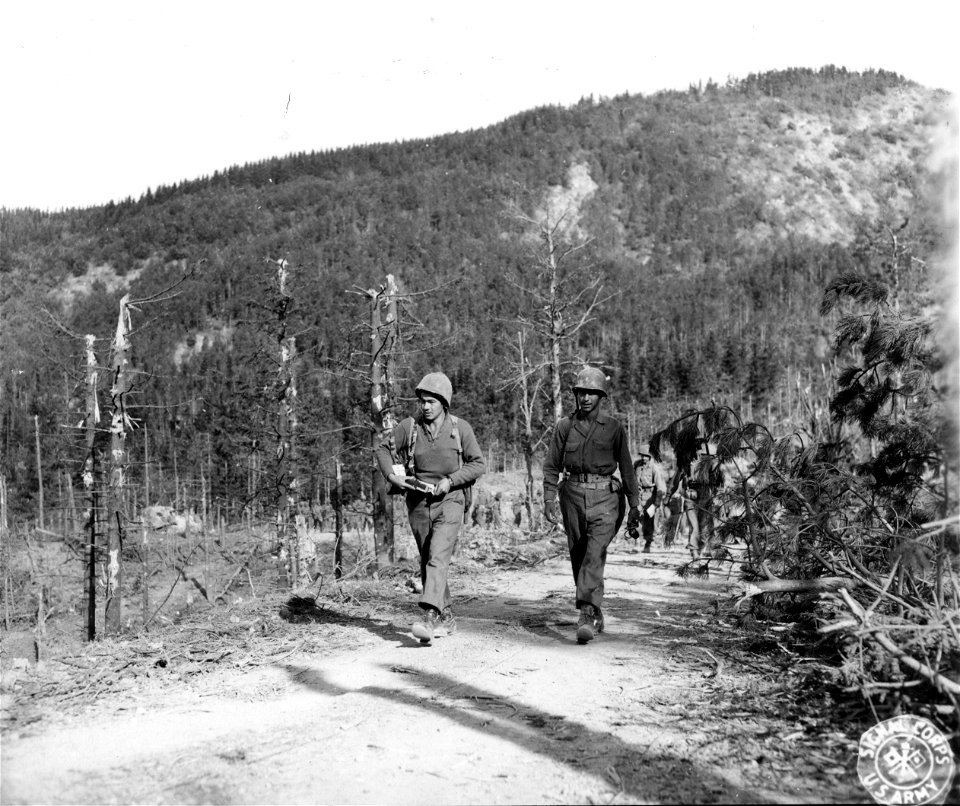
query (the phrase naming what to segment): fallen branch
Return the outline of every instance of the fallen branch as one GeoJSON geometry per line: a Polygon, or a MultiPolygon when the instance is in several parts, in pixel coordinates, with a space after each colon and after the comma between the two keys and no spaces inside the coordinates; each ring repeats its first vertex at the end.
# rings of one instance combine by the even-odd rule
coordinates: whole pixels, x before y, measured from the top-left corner
{"type": "Polygon", "coordinates": [[[960,684],[947,678],[929,666],[915,659],[897,645],[885,634],[876,627],[871,627],[868,623],[869,617],[860,604],[854,600],[845,588],[840,590],[840,594],[851,613],[858,619],[860,627],[867,631],[878,644],[904,666],[916,672],[928,680],[939,692],[960,695],[960,684]]]}
{"type": "Polygon", "coordinates": [[[743,602],[756,596],[769,593],[790,593],[820,591],[836,591],[844,588],[857,586],[858,581],[847,577],[819,577],[811,579],[802,580],[786,579],[770,579],[751,583],[737,582],[728,586],[732,596],[741,593],[735,608],[739,608],[743,602]]]}
{"type": "Polygon", "coordinates": [[[707,649],[703,647],[697,647],[713,660],[716,665],[715,670],[706,676],[716,678],[714,679],[719,679],[722,673],[724,664],[722,660],[718,658],[707,649]]]}
{"type": "Polygon", "coordinates": [[[192,583],[205,599],[209,602],[210,600],[206,590],[202,583],[195,577],[188,575],[183,567],[175,566],[175,568],[179,573],[184,581],[188,581],[192,583]]]}
{"type": "Polygon", "coordinates": [[[960,514],[958,514],[947,518],[929,522],[920,526],[920,530],[929,530],[936,529],[939,531],[948,526],[955,524],[960,523],[960,514]]]}
{"type": "MultiPolygon", "coordinates": [[[[247,570],[249,563],[258,550],[256,545],[246,556],[229,579],[220,593],[214,600],[216,602],[223,600],[238,577],[247,570]]],[[[251,581],[251,589],[252,587],[252,579],[251,581]]]]}
{"type": "MultiPolygon", "coordinates": [[[[838,562],[839,569],[847,573],[861,584],[877,592],[880,596],[884,596],[894,602],[905,610],[908,610],[917,615],[923,616],[923,611],[890,592],[887,588],[879,585],[874,581],[858,573],[856,569],[844,565],[838,562]]],[[[869,577],[870,573],[868,570],[867,574],[869,577]]],[[[871,610],[876,606],[872,605],[871,610]]]]}
{"type": "Polygon", "coordinates": [[[158,614],[169,599],[180,580],[180,575],[177,575],[174,579],[173,585],[171,587],[166,596],[151,616],[144,622],[143,629],[146,629],[158,614]]]}

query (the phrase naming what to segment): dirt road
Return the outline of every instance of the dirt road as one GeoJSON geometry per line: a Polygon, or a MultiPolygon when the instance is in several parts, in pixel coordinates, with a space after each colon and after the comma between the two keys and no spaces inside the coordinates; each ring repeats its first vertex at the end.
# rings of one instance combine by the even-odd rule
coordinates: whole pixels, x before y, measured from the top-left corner
{"type": "Polygon", "coordinates": [[[800,719],[781,711],[785,683],[744,665],[738,630],[713,616],[720,583],[685,583],[673,574],[680,552],[626,553],[626,542],[616,542],[607,565],[606,632],[586,647],[575,644],[572,583],[565,559],[556,557],[531,569],[507,571],[463,565],[451,582],[458,599],[459,632],[424,647],[408,634],[415,601],[413,593],[327,604],[319,620],[294,626],[276,617],[280,598],[258,604],[266,615],[260,630],[306,630],[330,640],[309,653],[294,649],[254,668],[224,662],[201,676],[177,677],[173,663],[126,690],[106,691],[80,713],[44,710],[41,691],[28,710],[22,698],[6,701],[2,755],[2,801],[6,804],[49,803],[725,803],[870,802],[856,778],[855,735],[847,736],[817,719],[800,719]]]}

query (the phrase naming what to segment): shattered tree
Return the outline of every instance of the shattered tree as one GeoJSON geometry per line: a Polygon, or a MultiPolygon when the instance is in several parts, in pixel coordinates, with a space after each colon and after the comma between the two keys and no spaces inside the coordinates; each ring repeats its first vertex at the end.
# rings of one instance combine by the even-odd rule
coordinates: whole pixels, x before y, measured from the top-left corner
{"type": "Polygon", "coordinates": [[[88,505],[86,524],[89,536],[88,553],[89,559],[87,585],[88,595],[87,608],[87,638],[92,641],[96,635],[96,607],[98,526],[99,497],[95,481],[98,470],[95,451],[96,428],[100,418],[97,390],[98,371],[94,349],[95,337],[88,334],[85,338],[86,370],[86,384],[87,398],[85,424],[86,454],[82,474],[83,483],[88,505]]]}
{"type": "Polygon", "coordinates": [[[281,259],[276,261],[279,298],[277,308],[279,357],[276,392],[277,408],[276,489],[276,530],[277,544],[287,551],[286,573],[290,587],[298,584],[301,575],[300,542],[295,518],[291,517],[291,501],[298,493],[298,484],[295,452],[298,421],[296,406],[297,391],[295,373],[296,344],[295,337],[287,335],[289,311],[293,301],[287,290],[288,261],[281,259]]]}
{"type": "Polygon", "coordinates": [[[117,634],[121,631],[122,610],[121,606],[122,584],[122,551],[125,538],[126,520],[124,497],[128,459],[125,437],[134,424],[126,410],[126,397],[131,389],[130,366],[130,299],[128,294],[121,298],[117,327],[112,346],[110,371],[112,376],[110,392],[111,412],[110,435],[110,470],[106,504],[107,526],[107,557],[104,630],[109,634],[117,634]]]}
{"type": "MultiPolygon", "coordinates": [[[[397,422],[394,410],[396,401],[395,386],[395,356],[398,340],[397,296],[399,291],[393,274],[387,274],[385,283],[377,290],[371,289],[367,291],[371,303],[370,402],[372,456],[381,441],[391,433],[397,422]]],[[[388,493],[387,485],[374,458],[373,460],[371,492],[372,496],[374,537],[377,567],[381,568],[392,564],[395,559],[393,502],[388,493]]]]}

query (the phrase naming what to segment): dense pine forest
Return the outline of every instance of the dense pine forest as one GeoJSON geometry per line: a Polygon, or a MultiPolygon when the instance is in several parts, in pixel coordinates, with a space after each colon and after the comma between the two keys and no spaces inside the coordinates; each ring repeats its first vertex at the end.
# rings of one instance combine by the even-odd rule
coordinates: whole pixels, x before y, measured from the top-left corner
{"type": "MultiPolygon", "coordinates": [[[[188,561],[214,555],[206,534],[246,526],[247,558],[218,549],[235,569],[217,604],[255,557],[286,567],[288,586],[301,582],[297,517],[334,504],[339,552],[343,512],[373,517],[377,568],[393,561],[391,515],[370,450],[392,420],[412,410],[414,384],[426,371],[443,370],[454,382],[453,410],[473,424],[492,471],[525,468],[528,535],[540,536],[533,470],[559,413],[571,409],[570,379],[587,362],[609,375],[611,409],[626,422],[634,449],[649,442],[654,455],[678,463],[708,442],[716,481],[717,547],[709,562],[744,580],[752,614],[776,611],[810,648],[812,634],[831,634],[843,683],[868,695],[930,701],[930,713],[955,732],[960,689],[957,505],[957,335],[950,304],[955,292],[956,130],[949,95],[886,72],[825,67],[774,72],[651,95],[583,99],[572,108],[540,107],[479,130],[414,141],[289,155],[147,190],[139,199],[66,211],[0,210],[0,465],[6,622],[31,620],[41,632],[51,590],[34,564],[32,539],[62,540],[85,568],[90,638],[104,588],[106,630],[120,632],[119,560],[138,558],[148,580],[146,526],[139,556],[129,537],[150,505],[166,506],[203,530],[186,556],[161,560],[186,583],[188,561]],[[264,550],[252,525],[276,524],[275,541],[264,550]]],[[[709,573],[706,563],[680,572],[709,573]]]]}
{"type": "MultiPolygon", "coordinates": [[[[392,274],[400,293],[396,375],[397,409],[408,406],[413,382],[427,369],[442,368],[455,382],[455,410],[471,420],[495,458],[519,453],[524,431],[516,352],[520,335],[533,370],[549,348],[536,321],[543,304],[544,223],[568,252],[558,270],[569,285],[560,306],[575,329],[560,335],[566,377],[587,361],[610,375],[615,408],[630,419],[635,443],[686,408],[716,402],[787,424],[807,415],[802,405],[827,395],[837,360],[830,345],[837,316],[819,316],[819,301],[831,280],[852,271],[891,276],[905,305],[931,305],[937,292],[929,268],[945,237],[931,159],[934,141],[946,127],[947,96],[882,71],[859,74],[833,68],[783,71],[644,97],[586,98],[572,108],[541,107],[483,129],[415,141],[285,156],[146,191],[142,197],[94,208],[61,211],[3,210],[0,252],[3,315],[2,463],[16,517],[36,516],[39,472],[49,487],[79,485],[84,455],[78,422],[84,417],[85,335],[93,335],[97,363],[106,364],[123,294],[129,294],[133,383],[125,403],[130,422],[131,481],[140,486],[153,467],[153,501],[180,495],[171,485],[174,473],[196,499],[202,470],[206,501],[239,508],[256,496],[250,470],[273,450],[278,343],[293,336],[298,478],[315,494],[331,482],[337,457],[345,468],[344,484],[358,494],[369,465],[370,299],[392,274]],[[276,275],[281,263],[287,276],[282,293],[276,275]]],[[[542,434],[553,423],[554,403],[546,386],[529,413],[532,434],[542,434]]]]}

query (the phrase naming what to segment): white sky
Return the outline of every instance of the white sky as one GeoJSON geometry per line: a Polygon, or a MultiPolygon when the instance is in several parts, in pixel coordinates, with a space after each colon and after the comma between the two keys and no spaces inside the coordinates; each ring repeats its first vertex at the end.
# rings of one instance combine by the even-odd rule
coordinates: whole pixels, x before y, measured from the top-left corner
{"type": "Polygon", "coordinates": [[[0,206],[51,209],[102,204],[235,165],[295,152],[407,139],[483,127],[536,105],[576,103],[581,97],[653,92],[779,68],[837,65],[853,70],[884,68],[931,87],[958,90],[958,48],[953,17],[942,0],[901,2],[839,0],[792,3],[730,1],[688,2],[529,0],[355,2],[156,0],[0,0],[0,206]]]}

